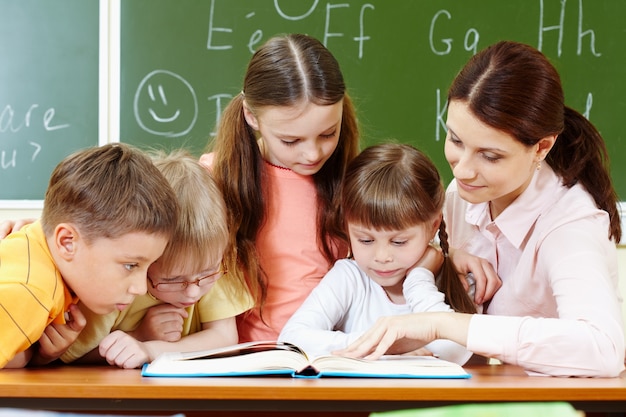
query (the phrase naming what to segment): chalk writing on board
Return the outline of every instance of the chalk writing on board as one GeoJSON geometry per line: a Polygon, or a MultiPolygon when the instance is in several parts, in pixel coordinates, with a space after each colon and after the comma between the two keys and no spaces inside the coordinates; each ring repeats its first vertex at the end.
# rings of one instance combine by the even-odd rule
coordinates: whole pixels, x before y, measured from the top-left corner
{"type": "MultiPolygon", "coordinates": [[[[452,20],[452,14],[446,10],[440,10],[435,13],[431,21],[429,32],[429,44],[432,52],[436,55],[444,55],[451,54],[453,39],[449,38],[443,38],[438,40],[446,46],[444,50],[435,45],[435,33],[436,25],[442,16],[445,16],[448,20],[452,20]]],[[[478,30],[471,28],[466,31],[464,42],[464,47],[466,51],[472,52],[472,54],[476,54],[480,37],[478,30]]]]}
{"type": "MultiPolygon", "coordinates": [[[[207,50],[228,50],[233,48],[233,44],[221,43],[214,39],[214,33],[232,34],[234,30],[233,28],[221,26],[215,22],[221,17],[229,14],[218,8],[216,9],[216,0],[211,0],[208,27],[208,33],[206,45],[207,50]]],[[[340,27],[340,19],[333,18],[336,9],[350,8],[353,6],[348,3],[326,3],[324,17],[324,31],[321,39],[323,44],[328,47],[329,38],[346,36],[343,32],[338,32],[332,27],[340,27]]],[[[274,0],[274,9],[279,17],[288,21],[301,21],[311,16],[318,6],[320,0],[313,0],[310,6],[303,3],[302,11],[298,14],[290,14],[281,6],[279,0],[274,0]]],[[[372,39],[367,34],[365,27],[365,10],[375,10],[374,4],[366,3],[360,6],[358,18],[359,35],[350,38],[358,44],[358,56],[360,60],[364,54],[364,43],[372,39]]],[[[261,29],[256,29],[251,34],[247,45],[248,51],[253,52],[257,48],[264,39],[264,35],[261,29]]],[[[250,11],[244,15],[247,20],[252,20],[255,16],[255,11],[250,11]]]]}
{"type": "MultiPolygon", "coordinates": [[[[17,151],[18,150],[14,149],[8,153],[5,149],[0,152],[0,166],[2,169],[15,168],[17,165],[17,151]]],[[[30,156],[30,162],[34,162],[41,150],[42,146],[36,142],[28,141],[28,144],[33,148],[32,152],[30,156]]]]}
{"type": "MultiPolygon", "coordinates": [[[[134,117],[141,129],[151,134],[171,138],[184,136],[192,130],[198,117],[198,101],[193,87],[183,76],[167,70],[159,69],[151,72],[144,77],[139,84],[134,96],[133,105],[134,117]]],[[[218,44],[213,37],[215,33],[228,34],[233,33],[233,28],[225,27],[216,24],[216,15],[220,14],[221,10],[216,10],[216,0],[211,0],[208,24],[208,35],[206,47],[210,51],[221,51],[233,49],[233,45],[227,44],[218,44]]],[[[364,54],[364,43],[370,39],[365,30],[365,11],[375,9],[372,4],[366,3],[359,8],[359,34],[351,39],[358,43],[358,59],[362,58],[364,54]]],[[[278,0],[274,0],[274,8],[277,14],[281,19],[294,21],[306,19],[315,11],[319,4],[319,0],[314,0],[298,14],[290,14],[284,11],[278,0]]],[[[345,36],[343,32],[331,32],[331,19],[334,9],[352,7],[346,3],[339,4],[326,4],[324,18],[324,32],[323,43],[327,45],[329,38],[345,36]]],[[[224,103],[231,98],[232,94],[218,93],[208,97],[208,101],[214,101],[217,109],[216,114],[216,123],[220,118],[224,103]]],[[[254,30],[246,46],[252,54],[263,40],[263,32],[259,30],[254,30]]],[[[244,15],[246,19],[252,19],[256,16],[254,11],[249,11],[244,15]]],[[[216,134],[212,131],[211,136],[216,134]]]]}
{"type": "MultiPolygon", "coordinates": [[[[567,0],[561,0],[557,25],[547,26],[548,17],[546,19],[544,8],[544,0],[539,0],[538,37],[538,49],[542,51],[544,33],[557,30],[556,53],[559,58],[562,54],[562,45],[565,28],[565,15],[567,0]]],[[[437,11],[431,20],[429,31],[429,45],[432,53],[439,56],[450,54],[453,47],[453,39],[444,37],[439,38],[434,34],[439,33],[437,25],[444,19],[451,20],[453,15],[447,10],[443,9],[437,11]],[[442,43],[446,47],[441,47],[442,43]]],[[[599,58],[602,54],[596,51],[595,43],[596,39],[595,31],[591,29],[583,30],[584,23],[584,7],[583,0],[578,0],[577,39],[576,55],[581,56],[583,49],[583,39],[589,38],[589,51],[593,57],[599,58]]],[[[447,100],[442,100],[442,94],[440,89],[436,89],[435,139],[435,141],[441,141],[441,132],[446,132],[446,127],[444,117],[447,106],[447,100]]],[[[478,29],[470,28],[466,32],[464,40],[464,50],[476,54],[480,37],[478,29]]],[[[593,93],[588,91],[582,114],[589,120],[593,101],[593,93]]]]}
{"type": "Polygon", "coordinates": [[[178,74],[165,70],[155,70],[146,75],[139,84],[134,97],[133,107],[136,120],[140,127],[147,132],[158,136],[177,137],[185,135],[193,128],[198,116],[198,104],[195,92],[190,83],[178,74]],[[150,103],[145,105],[140,103],[150,103]]]}
{"type": "MultiPolygon", "coordinates": [[[[543,36],[545,32],[556,30],[558,31],[557,56],[560,57],[562,53],[562,44],[565,28],[564,24],[567,0],[561,0],[561,7],[558,22],[558,24],[550,26],[546,26],[546,20],[544,17],[544,0],[540,0],[540,6],[538,42],[538,49],[542,51],[543,43],[543,36]]],[[[595,51],[595,31],[591,29],[583,30],[584,20],[584,9],[583,0],[578,0],[577,38],[577,55],[581,56],[583,47],[583,40],[585,37],[589,37],[589,45],[591,54],[597,57],[601,56],[601,53],[595,51]]]]}
{"type": "MultiPolygon", "coordinates": [[[[23,117],[16,116],[16,112],[11,105],[6,105],[0,114],[0,133],[5,133],[9,132],[14,133],[18,132],[24,128],[29,128],[34,121],[36,111],[40,106],[37,104],[32,104],[25,113],[23,117]]],[[[55,115],[55,108],[49,108],[43,113],[42,120],[42,125],[46,131],[52,131],[69,127],[69,124],[55,124],[53,120],[55,115]]]]}
{"type": "MultiPolygon", "coordinates": [[[[542,51],[544,40],[544,33],[552,31],[558,31],[557,50],[557,56],[560,57],[562,53],[563,36],[565,31],[565,16],[567,1],[561,0],[561,5],[558,18],[558,23],[554,25],[548,25],[549,18],[545,17],[544,0],[539,0],[538,35],[537,48],[542,51]]],[[[429,43],[431,51],[436,55],[446,55],[451,53],[453,46],[453,39],[446,37],[437,38],[436,34],[440,33],[439,29],[445,20],[452,21],[453,15],[447,10],[443,9],[436,12],[431,20],[429,31],[429,43]],[[439,43],[444,44],[443,48],[439,43]]],[[[596,39],[595,31],[591,29],[584,30],[584,7],[583,0],[578,0],[577,38],[577,43],[576,54],[580,56],[583,51],[583,41],[588,37],[589,43],[589,49],[591,54],[596,57],[601,56],[601,53],[596,51],[595,43],[596,39]]],[[[464,43],[464,49],[475,54],[478,49],[480,36],[479,31],[475,28],[470,28],[465,32],[464,43]]]]}
{"type": "MultiPolygon", "coordinates": [[[[55,118],[56,111],[54,107],[47,108],[42,115],[38,104],[33,104],[24,112],[23,116],[17,112],[13,105],[6,104],[0,113],[0,134],[15,134],[39,124],[39,120],[41,120],[41,125],[46,132],[52,132],[57,130],[69,128],[71,124],[65,123],[56,123],[55,118]]],[[[4,170],[17,167],[18,158],[18,149],[2,149],[0,152],[0,168],[4,170]]],[[[42,149],[42,145],[33,141],[27,141],[30,146],[26,152],[31,163],[35,161],[42,149]]]]}

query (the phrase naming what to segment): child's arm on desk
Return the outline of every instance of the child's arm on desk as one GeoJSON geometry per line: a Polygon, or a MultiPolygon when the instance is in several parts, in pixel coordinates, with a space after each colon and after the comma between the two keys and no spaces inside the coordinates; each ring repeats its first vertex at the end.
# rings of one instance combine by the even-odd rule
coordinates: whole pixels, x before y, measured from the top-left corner
{"type": "Polygon", "coordinates": [[[4,366],[4,369],[15,368],[22,368],[26,367],[32,356],[33,350],[32,346],[26,350],[18,353],[4,366]]]}
{"type": "Polygon", "coordinates": [[[203,323],[201,331],[185,336],[176,341],[170,342],[162,340],[153,340],[142,342],[137,340],[128,334],[121,331],[114,331],[100,342],[99,349],[100,355],[106,359],[109,364],[125,368],[135,368],[140,367],[145,363],[150,362],[163,352],[190,351],[216,348],[238,343],[238,336],[235,317],[229,317],[224,319],[203,323]]]}

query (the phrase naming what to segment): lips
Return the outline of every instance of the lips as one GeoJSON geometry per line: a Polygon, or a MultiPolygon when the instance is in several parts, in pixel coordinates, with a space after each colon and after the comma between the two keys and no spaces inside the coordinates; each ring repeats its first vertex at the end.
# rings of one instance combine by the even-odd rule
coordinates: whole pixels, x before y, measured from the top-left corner
{"type": "Polygon", "coordinates": [[[303,168],[308,169],[314,169],[318,167],[322,162],[323,161],[319,161],[314,163],[308,164],[300,164],[303,168]]]}
{"type": "Polygon", "coordinates": [[[197,302],[188,302],[184,303],[180,303],[180,305],[184,308],[190,307],[191,306],[195,304],[197,302]]]}
{"type": "Polygon", "coordinates": [[[376,270],[372,271],[379,276],[382,277],[391,277],[397,274],[398,273],[398,269],[393,269],[395,270],[384,271],[376,270]]]}
{"type": "Polygon", "coordinates": [[[457,178],[457,186],[463,190],[466,191],[470,192],[475,191],[481,188],[482,188],[482,186],[478,186],[470,185],[461,181],[460,182],[457,178]]]}

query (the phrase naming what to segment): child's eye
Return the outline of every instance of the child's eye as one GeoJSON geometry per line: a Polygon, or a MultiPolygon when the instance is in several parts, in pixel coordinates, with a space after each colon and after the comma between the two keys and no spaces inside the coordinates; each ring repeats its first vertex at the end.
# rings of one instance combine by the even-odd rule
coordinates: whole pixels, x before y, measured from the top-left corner
{"type": "Polygon", "coordinates": [[[290,141],[286,140],[281,140],[282,143],[287,146],[294,146],[300,141],[298,140],[294,140],[290,141]]]}
{"type": "Polygon", "coordinates": [[[333,132],[325,134],[322,134],[319,136],[325,139],[329,139],[332,138],[336,136],[336,130],[333,131],[333,132]]]}
{"type": "Polygon", "coordinates": [[[405,240],[399,241],[401,240],[394,240],[390,243],[394,244],[392,245],[401,246],[407,243],[407,241],[405,240]]]}
{"type": "Polygon", "coordinates": [[[131,272],[136,268],[138,267],[138,264],[136,263],[130,263],[128,264],[124,264],[124,268],[131,272]]]}
{"type": "Polygon", "coordinates": [[[373,241],[373,239],[358,239],[359,242],[366,245],[369,244],[371,244],[373,241]]]}

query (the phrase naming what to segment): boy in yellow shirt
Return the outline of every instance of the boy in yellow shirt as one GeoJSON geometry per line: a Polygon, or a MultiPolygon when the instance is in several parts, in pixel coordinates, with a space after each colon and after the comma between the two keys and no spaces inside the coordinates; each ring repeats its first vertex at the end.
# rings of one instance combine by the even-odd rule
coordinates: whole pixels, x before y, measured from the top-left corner
{"type": "Polygon", "coordinates": [[[238,280],[239,274],[228,274],[222,263],[229,239],[224,201],[220,191],[209,172],[184,150],[178,150],[169,154],[157,153],[153,158],[155,164],[168,180],[175,191],[180,210],[177,228],[163,254],[148,270],[148,293],[138,297],[127,309],[102,316],[83,309],[87,319],[86,327],[61,358],[65,362],[102,362],[104,357],[110,364],[126,368],[134,368],[151,361],[162,352],[209,349],[238,343],[236,316],[253,307],[253,301],[243,283],[238,280]]]}
{"type": "Polygon", "coordinates": [[[139,295],[145,294],[147,289],[147,271],[151,264],[160,257],[177,224],[178,204],[171,186],[147,155],[125,144],[110,144],[76,152],[63,160],[53,171],[45,197],[41,220],[28,225],[0,242],[0,367],[22,367],[29,363],[46,363],[56,359],[48,344],[36,343],[50,325],[59,327],[61,335],[76,337],[80,327],[67,332],[65,313],[78,299],[95,314],[104,314],[124,310],[139,295]]]}

